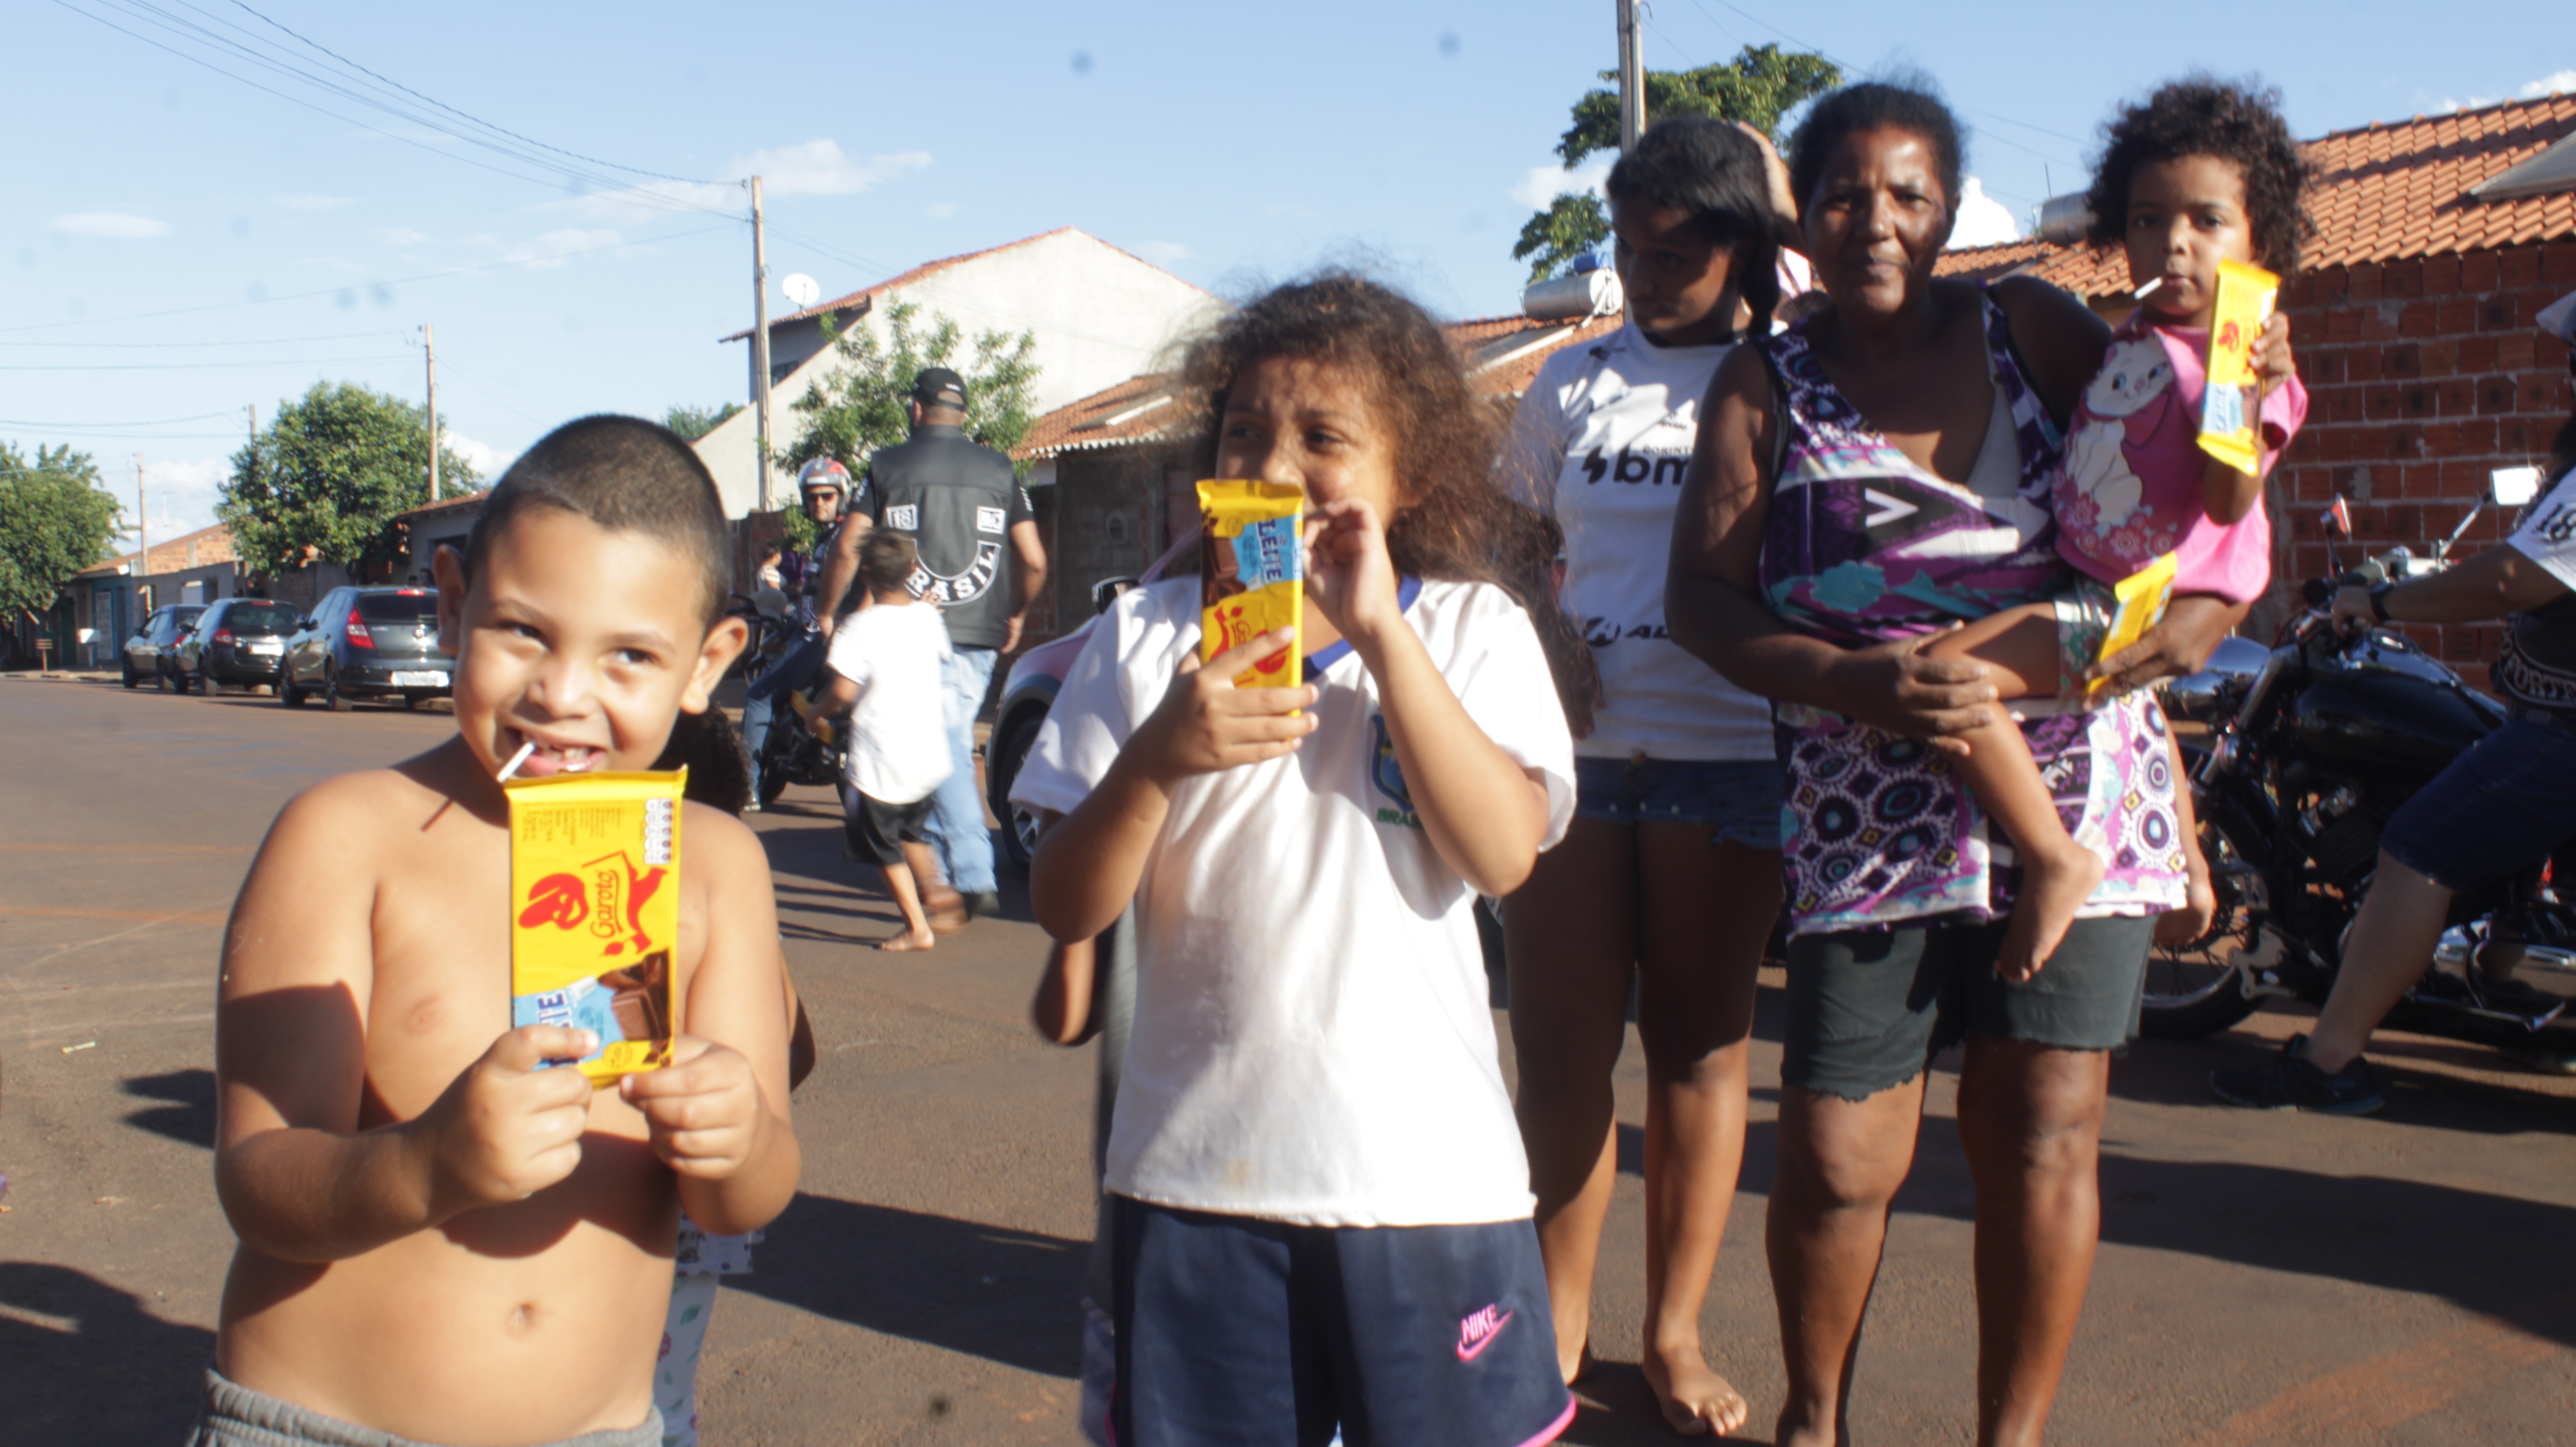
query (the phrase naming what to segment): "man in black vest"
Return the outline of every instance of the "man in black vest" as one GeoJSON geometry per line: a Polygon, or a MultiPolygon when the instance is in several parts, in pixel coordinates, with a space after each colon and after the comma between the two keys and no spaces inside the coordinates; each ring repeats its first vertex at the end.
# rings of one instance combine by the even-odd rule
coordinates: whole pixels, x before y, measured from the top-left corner
{"type": "MultiPolygon", "coordinates": [[[[973,731],[1000,654],[1017,648],[1027,607],[1045,582],[1047,565],[1029,501],[1006,455],[973,443],[964,432],[966,385],[954,370],[933,366],[917,373],[909,404],[910,440],[872,455],[860,491],[859,514],[869,523],[913,536],[921,554],[909,591],[941,607],[953,653],[944,673],[945,715],[956,769],[935,795],[928,830],[950,883],[973,914],[998,910],[991,840],[973,766],[973,731]]],[[[819,596],[829,617],[856,575],[858,543],[868,529],[855,521],[838,536],[819,596]]]]}

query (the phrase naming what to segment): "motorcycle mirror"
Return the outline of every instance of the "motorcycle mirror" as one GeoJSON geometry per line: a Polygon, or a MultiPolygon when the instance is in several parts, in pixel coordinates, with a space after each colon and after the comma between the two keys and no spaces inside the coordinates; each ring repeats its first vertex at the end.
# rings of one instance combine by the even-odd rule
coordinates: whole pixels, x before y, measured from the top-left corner
{"type": "Polygon", "coordinates": [[[2498,506],[2517,507],[2527,504],[2537,495],[2541,479],[2541,469],[2531,466],[2494,469],[2490,474],[2489,499],[2498,506]]]}
{"type": "Polygon", "coordinates": [[[2321,516],[2321,526],[2332,535],[2348,539],[2353,535],[2352,523],[2347,499],[2338,493],[2333,503],[2321,516]]]}

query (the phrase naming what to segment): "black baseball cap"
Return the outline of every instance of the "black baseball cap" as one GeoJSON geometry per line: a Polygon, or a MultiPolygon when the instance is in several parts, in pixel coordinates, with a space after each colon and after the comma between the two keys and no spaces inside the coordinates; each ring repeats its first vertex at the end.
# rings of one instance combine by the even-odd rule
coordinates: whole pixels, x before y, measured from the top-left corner
{"type": "Polygon", "coordinates": [[[946,367],[930,367],[917,372],[912,389],[912,398],[926,406],[943,405],[963,408],[966,403],[965,383],[958,373],[946,367]]]}

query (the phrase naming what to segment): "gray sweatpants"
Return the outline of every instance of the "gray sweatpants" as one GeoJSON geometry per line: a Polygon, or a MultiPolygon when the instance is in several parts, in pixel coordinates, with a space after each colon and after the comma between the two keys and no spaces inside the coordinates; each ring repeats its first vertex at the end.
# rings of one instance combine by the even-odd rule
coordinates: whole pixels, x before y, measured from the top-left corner
{"type": "MultiPolygon", "coordinates": [[[[210,1367],[207,1371],[205,1401],[186,1447],[432,1447],[406,1438],[332,1418],[235,1383],[210,1367]]],[[[646,1420],[634,1428],[588,1433],[561,1443],[554,1447],[662,1447],[662,1424],[658,1411],[649,1411],[646,1420]]]]}

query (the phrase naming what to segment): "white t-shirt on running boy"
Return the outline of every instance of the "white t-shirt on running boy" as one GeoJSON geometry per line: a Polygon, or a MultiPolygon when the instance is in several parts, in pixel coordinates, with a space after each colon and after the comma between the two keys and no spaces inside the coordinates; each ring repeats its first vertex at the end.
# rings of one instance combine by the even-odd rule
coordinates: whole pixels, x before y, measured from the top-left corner
{"type": "MultiPolygon", "coordinates": [[[[1308,662],[1320,726],[1294,755],[1195,778],[1178,787],[1140,884],[1137,1002],[1107,1155],[1106,1188],[1145,1202],[1312,1225],[1371,1227],[1477,1223],[1525,1218],[1533,1210],[1525,1155],[1501,1073],[1469,888],[1442,860],[1412,814],[1366,666],[1343,644],[1308,662]]],[[[1193,577],[1131,591],[1093,628],[1015,782],[1012,798],[1023,806],[1069,813],[1087,796],[1201,639],[1199,583],[1193,577]]],[[[1404,614],[1474,721],[1505,753],[1546,778],[1551,846],[1564,832],[1573,808],[1570,741],[1545,658],[1524,610],[1491,585],[1406,581],[1404,614]]]]}
{"type": "Polygon", "coordinates": [[[1675,504],[1693,450],[1705,391],[1732,344],[1659,348],[1628,324],[1595,344],[1562,348],[1547,360],[1517,409],[1507,458],[1517,486],[1565,529],[1568,565],[1559,601],[1591,643],[1608,705],[1595,711],[1595,731],[1575,747],[1584,757],[1625,758],[1636,753],[1676,761],[1769,760],[1775,755],[1769,703],[1736,687],[1668,638],[1663,600],[1675,504]]]}

